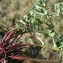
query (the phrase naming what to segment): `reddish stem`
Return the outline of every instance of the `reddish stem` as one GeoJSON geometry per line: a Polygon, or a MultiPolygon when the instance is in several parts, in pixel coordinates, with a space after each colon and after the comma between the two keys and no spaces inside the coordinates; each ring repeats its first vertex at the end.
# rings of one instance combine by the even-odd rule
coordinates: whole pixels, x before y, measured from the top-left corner
{"type": "Polygon", "coordinates": [[[22,36],[21,34],[20,37],[17,38],[8,49],[6,52],[8,52],[13,49],[19,40],[22,36]]]}
{"type": "Polygon", "coordinates": [[[10,31],[6,34],[2,40],[2,44],[1,45],[2,47],[6,45],[12,37],[12,36],[14,32],[12,29],[11,31],[10,31]]]}

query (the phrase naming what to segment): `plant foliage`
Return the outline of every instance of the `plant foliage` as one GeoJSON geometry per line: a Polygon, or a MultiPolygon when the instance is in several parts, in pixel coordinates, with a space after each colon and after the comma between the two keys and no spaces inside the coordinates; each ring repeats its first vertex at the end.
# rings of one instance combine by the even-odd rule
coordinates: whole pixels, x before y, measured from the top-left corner
{"type": "Polygon", "coordinates": [[[63,59],[63,33],[62,18],[63,12],[62,5],[63,7],[63,2],[60,2],[53,5],[47,7],[45,2],[47,1],[45,0],[37,0],[36,3],[35,7],[26,15],[18,22],[16,23],[15,28],[14,28],[6,34],[2,40],[2,43],[0,45],[0,62],[3,63],[8,63],[6,62],[11,63],[23,62],[27,63],[25,62],[29,61],[29,63],[37,62],[39,63],[40,61],[40,63],[44,62],[49,63],[62,63],[63,59]],[[43,36],[45,40],[49,40],[47,38],[48,36],[50,40],[51,39],[50,43],[46,41],[46,43],[42,38],[43,36]],[[58,23],[62,24],[59,27],[58,23]]]}

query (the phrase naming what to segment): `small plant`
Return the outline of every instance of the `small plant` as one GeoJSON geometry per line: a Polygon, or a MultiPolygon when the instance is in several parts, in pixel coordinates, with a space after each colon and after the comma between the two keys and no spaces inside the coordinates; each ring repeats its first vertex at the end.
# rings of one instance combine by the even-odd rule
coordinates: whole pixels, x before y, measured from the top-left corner
{"type": "Polygon", "coordinates": [[[10,54],[10,53],[13,49],[14,47],[18,45],[17,43],[23,34],[17,35],[15,34],[17,29],[16,29],[9,31],[4,37],[2,40],[2,43],[0,45],[0,62],[2,63],[6,63],[6,58],[10,56],[6,56],[9,54],[10,54]],[[12,41],[9,40],[13,39],[12,40],[12,41]]]}
{"type": "Polygon", "coordinates": [[[45,4],[45,0],[37,0],[36,3],[36,7],[35,5],[34,9],[31,10],[28,14],[23,17],[23,19],[16,23],[16,28],[15,28],[11,30],[7,33],[6,34],[2,40],[2,42],[0,44],[0,63],[25,63],[23,62],[27,63],[27,61],[33,61],[39,63],[39,62],[43,63],[41,62],[50,63],[56,63],[60,62],[60,63],[62,62],[63,50],[63,37],[62,32],[63,34],[62,29],[63,29],[62,26],[60,31],[61,33],[58,32],[55,27],[57,27],[56,23],[55,25],[56,21],[58,22],[59,18],[57,17],[61,17],[59,15],[61,14],[62,16],[62,9],[63,11],[62,7],[63,3],[59,3],[54,5],[55,6],[46,7],[47,5],[45,4]],[[23,39],[22,37],[27,33],[28,33],[32,36],[28,37],[30,41],[29,43],[27,42],[26,44],[27,38],[26,36],[25,40],[25,42],[24,40],[22,44],[21,40],[23,39]],[[47,40],[48,35],[51,39],[51,41],[50,41],[51,43],[45,43],[45,41],[42,41],[42,34],[43,34],[45,38],[43,39],[46,40],[47,40]],[[58,58],[57,60],[56,62],[56,58],[58,58]],[[54,20],[54,24],[53,22],[54,20]],[[50,44],[52,43],[52,45],[50,44]],[[46,52],[43,52],[44,51],[46,52]]]}
{"type": "MultiPolygon", "coordinates": [[[[35,57],[35,55],[35,54],[31,53],[33,55],[34,55],[33,57],[31,58],[29,57],[27,57],[25,56],[24,58],[23,53],[26,55],[23,51],[21,50],[25,48],[24,47],[30,46],[29,47],[29,48],[32,47],[30,48],[34,47],[32,48],[37,52],[38,48],[40,48],[40,49],[44,47],[45,46],[43,46],[36,44],[20,44],[18,43],[21,38],[23,35],[24,33],[25,35],[26,31],[24,31],[21,29],[17,29],[19,28],[15,29],[14,29],[10,31],[6,34],[2,40],[2,43],[0,43],[0,63],[12,63],[10,62],[15,63],[16,63],[20,61],[21,61],[21,62],[25,60],[28,61],[30,60],[31,61],[46,62],[49,63],[54,61],[50,61],[39,59],[33,58],[34,57],[35,57]],[[37,50],[36,49],[36,47],[38,47],[37,50]],[[35,48],[35,49],[34,49],[34,48],[35,48]]],[[[29,51],[27,54],[29,53],[29,55],[30,57],[30,54],[29,51]]],[[[31,52],[34,50],[31,51],[30,52],[31,52]]],[[[56,63],[55,61],[54,63],[56,63]]],[[[39,52],[38,51],[38,53],[39,53],[39,52]]]]}

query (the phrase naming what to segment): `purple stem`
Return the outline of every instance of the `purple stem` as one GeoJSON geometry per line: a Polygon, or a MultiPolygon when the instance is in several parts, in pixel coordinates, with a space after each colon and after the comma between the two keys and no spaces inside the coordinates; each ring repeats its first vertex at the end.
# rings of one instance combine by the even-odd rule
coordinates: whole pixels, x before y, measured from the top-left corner
{"type": "Polygon", "coordinates": [[[6,58],[4,58],[0,60],[0,63],[7,63],[5,59],[6,58]]]}
{"type": "Polygon", "coordinates": [[[5,46],[9,41],[12,37],[11,37],[14,31],[12,31],[14,30],[10,31],[6,34],[2,40],[2,42],[1,46],[5,46]]]}
{"type": "Polygon", "coordinates": [[[14,44],[13,42],[12,44],[8,49],[6,52],[8,52],[14,48],[16,44],[22,36],[21,34],[20,37],[17,38],[15,42],[14,40],[14,44]]]}

